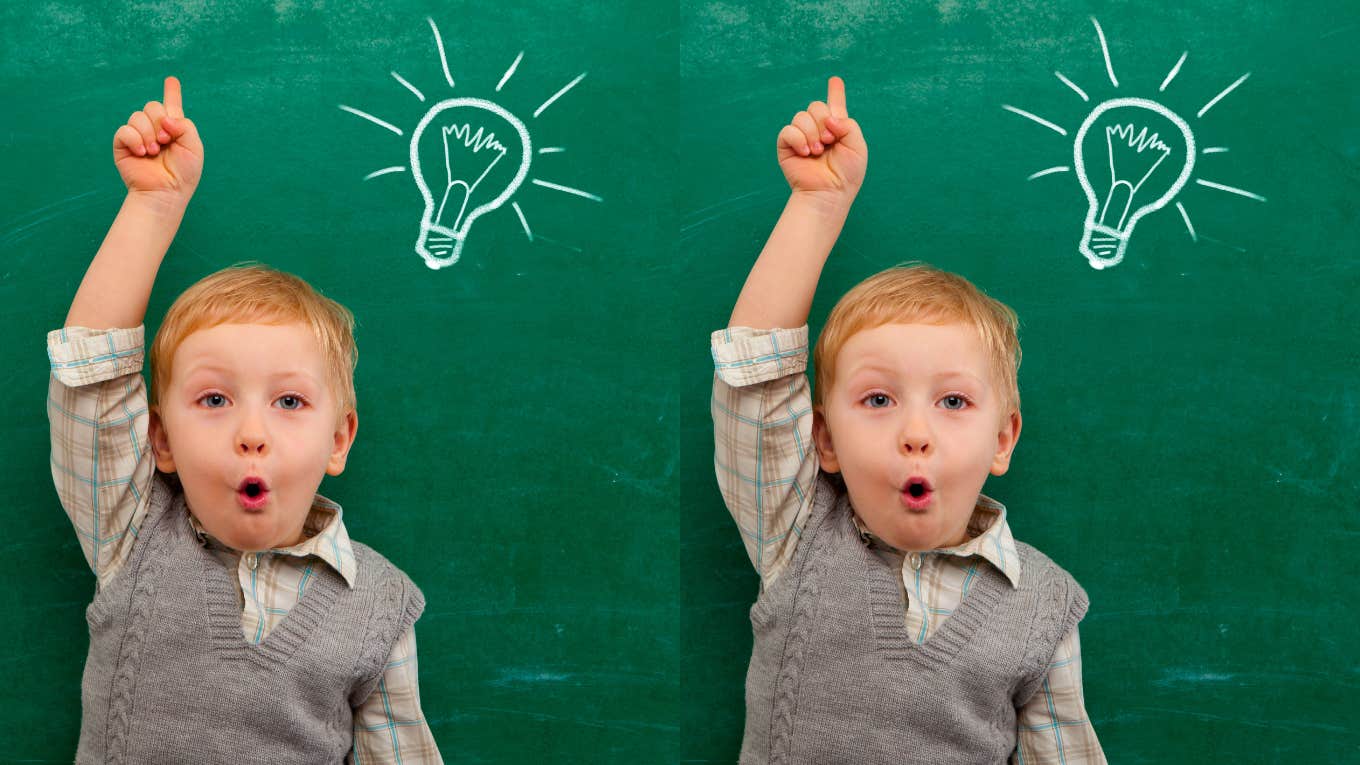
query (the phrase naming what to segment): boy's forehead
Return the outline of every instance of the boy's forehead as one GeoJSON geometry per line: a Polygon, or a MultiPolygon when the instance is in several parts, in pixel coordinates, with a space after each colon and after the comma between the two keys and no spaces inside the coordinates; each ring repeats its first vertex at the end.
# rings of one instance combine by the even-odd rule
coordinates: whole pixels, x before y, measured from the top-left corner
{"type": "Polygon", "coordinates": [[[842,349],[861,354],[867,353],[900,356],[917,356],[936,351],[954,351],[958,356],[971,355],[985,356],[985,346],[980,331],[972,325],[964,322],[886,322],[857,330],[845,339],[842,349]]]}
{"type": "Polygon", "coordinates": [[[836,359],[837,373],[851,373],[859,368],[875,366],[910,367],[935,376],[953,373],[968,375],[989,383],[992,376],[992,364],[979,330],[965,322],[919,323],[888,322],[856,331],[845,340],[836,359]]]}
{"type": "Polygon", "coordinates": [[[251,366],[304,372],[324,364],[320,345],[309,327],[301,323],[282,324],[220,324],[196,330],[185,337],[176,350],[173,365],[176,371],[187,372],[200,368],[219,368],[244,364],[251,366]]]}

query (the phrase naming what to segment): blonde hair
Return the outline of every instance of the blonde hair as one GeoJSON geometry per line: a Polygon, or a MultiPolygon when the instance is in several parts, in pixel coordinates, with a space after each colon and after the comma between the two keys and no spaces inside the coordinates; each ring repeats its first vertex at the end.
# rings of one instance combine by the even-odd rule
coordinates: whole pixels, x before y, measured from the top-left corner
{"type": "Polygon", "coordinates": [[[813,404],[819,409],[835,378],[835,359],[846,341],[858,332],[891,323],[966,324],[976,329],[990,359],[994,382],[1003,397],[1003,416],[1019,410],[1018,371],[1021,359],[1017,314],[1002,302],[988,296],[965,278],[922,263],[905,263],[878,273],[862,281],[843,296],[832,310],[818,338],[814,352],[815,385],[813,404]]]}
{"type": "Polygon", "coordinates": [[[357,360],[357,348],[353,333],[355,323],[352,313],[341,304],[323,295],[301,278],[255,263],[242,263],[221,270],[202,279],[183,292],[169,308],[150,349],[151,385],[150,399],[153,405],[159,400],[169,382],[175,352],[185,338],[197,331],[225,324],[247,323],[273,325],[300,323],[311,329],[326,361],[328,381],[339,402],[339,413],[346,413],[356,407],[353,373],[357,360]]]}

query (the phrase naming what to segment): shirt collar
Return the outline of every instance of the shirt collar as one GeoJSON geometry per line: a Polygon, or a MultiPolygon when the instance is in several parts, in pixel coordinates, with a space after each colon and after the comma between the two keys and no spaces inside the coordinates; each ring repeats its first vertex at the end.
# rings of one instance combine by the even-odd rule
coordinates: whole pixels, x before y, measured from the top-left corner
{"type": "MultiPolygon", "coordinates": [[[[343,512],[340,505],[318,494],[314,498],[312,506],[304,523],[304,540],[290,547],[270,549],[269,553],[299,557],[314,556],[325,562],[340,575],[351,589],[355,586],[357,567],[350,539],[342,519],[343,512]]],[[[199,541],[206,545],[232,549],[207,533],[197,518],[190,513],[191,526],[199,541]]]]}
{"type": "MultiPolygon", "coordinates": [[[[989,562],[1009,580],[1013,587],[1018,587],[1021,574],[1021,565],[1012,534],[1006,521],[1006,508],[1002,503],[980,494],[967,527],[968,540],[957,546],[932,550],[931,554],[942,554],[963,557],[977,556],[989,562]]],[[[889,549],[896,549],[871,533],[856,514],[852,518],[862,538],[872,545],[889,549]]]]}

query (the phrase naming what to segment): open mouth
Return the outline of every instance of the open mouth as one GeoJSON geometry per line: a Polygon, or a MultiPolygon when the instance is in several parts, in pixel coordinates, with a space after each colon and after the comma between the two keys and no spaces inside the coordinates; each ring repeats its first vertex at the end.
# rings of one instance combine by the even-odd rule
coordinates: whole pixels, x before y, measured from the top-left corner
{"type": "Polygon", "coordinates": [[[251,476],[242,480],[238,486],[238,500],[244,509],[251,510],[257,510],[263,508],[269,492],[268,486],[262,478],[251,476]]]}
{"type": "Polygon", "coordinates": [[[916,510],[925,509],[931,502],[933,495],[933,487],[925,477],[913,476],[907,481],[902,490],[902,500],[909,509],[916,510]]]}

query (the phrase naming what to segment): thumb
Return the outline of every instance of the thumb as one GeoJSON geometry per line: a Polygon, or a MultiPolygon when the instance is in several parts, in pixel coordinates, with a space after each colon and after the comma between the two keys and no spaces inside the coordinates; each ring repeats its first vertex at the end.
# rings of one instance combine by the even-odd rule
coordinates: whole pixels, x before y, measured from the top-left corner
{"type": "Polygon", "coordinates": [[[855,143],[863,143],[864,139],[857,122],[853,118],[829,116],[824,123],[831,132],[838,142],[855,143]]]}
{"type": "Polygon", "coordinates": [[[836,139],[836,144],[847,148],[863,155],[868,151],[865,139],[857,122],[853,118],[829,116],[824,123],[836,139]]]}
{"type": "Polygon", "coordinates": [[[196,127],[191,120],[182,117],[178,118],[166,116],[161,119],[161,125],[175,142],[201,157],[203,152],[203,146],[196,127]]]}

